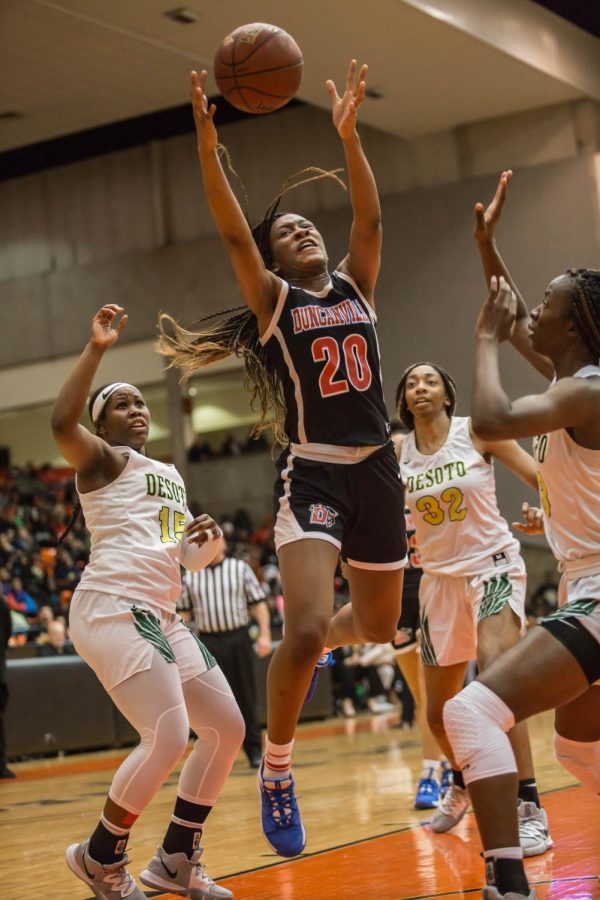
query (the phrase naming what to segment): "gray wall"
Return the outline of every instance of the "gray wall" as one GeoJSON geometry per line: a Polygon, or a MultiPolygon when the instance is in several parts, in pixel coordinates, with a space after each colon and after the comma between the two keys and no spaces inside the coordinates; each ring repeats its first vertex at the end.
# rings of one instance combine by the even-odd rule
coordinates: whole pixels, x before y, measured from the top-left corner
{"type": "MultiPolygon", "coordinates": [[[[500,169],[510,164],[517,168],[499,235],[500,245],[526,298],[537,304],[549,279],[569,266],[598,266],[600,243],[598,184],[600,137],[598,105],[566,104],[406,142],[366,128],[361,132],[381,189],[384,218],[384,254],[378,293],[379,328],[388,405],[401,371],[414,359],[429,358],[450,368],[459,386],[459,413],[467,413],[471,377],[474,319],[485,290],[472,237],[473,202],[492,196],[500,169]]],[[[18,406],[18,397],[2,397],[2,368],[18,366],[23,380],[27,379],[27,363],[77,352],[87,339],[90,317],[104,301],[120,302],[131,315],[123,343],[153,338],[157,312],[167,308],[186,322],[238,301],[234,280],[202,197],[193,135],[179,137],[0,184],[0,402],[18,406]]],[[[327,113],[301,106],[278,115],[224,126],[221,133],[253,201],[251,215],[258,216],[286,176],[312,163],[330,167],[342,164],[342,154],[327,113]]],[[[327,241],[332,263],[345,254],[350,216],[346,195],[335,185],[316,183],[294,193],[285,205],[314,216],[327,241]]],[[[543,390],[542,380],[508,351],[504,367],[506,387],[511,394],[543,390]]],[[[517,515],[525,489],[499,473],[500,504],[509,518],[517,515]]],[[[235,490],[242,496],[247,487],[241,482],[235,490]]],[[[0,446],[11,436],[0,434],[0,446]]]]}

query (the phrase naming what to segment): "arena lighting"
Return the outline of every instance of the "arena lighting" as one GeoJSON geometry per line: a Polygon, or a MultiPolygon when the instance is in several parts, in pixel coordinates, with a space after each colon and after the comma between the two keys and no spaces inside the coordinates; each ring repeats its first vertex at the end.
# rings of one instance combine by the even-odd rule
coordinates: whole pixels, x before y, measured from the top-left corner
{"type": "Polygon", "coordinates": [[[199,19],[199,13],[196,12],[188,7],[180,7],[165,12],[164,15],[181,24],[193,24],[199,19]]]}

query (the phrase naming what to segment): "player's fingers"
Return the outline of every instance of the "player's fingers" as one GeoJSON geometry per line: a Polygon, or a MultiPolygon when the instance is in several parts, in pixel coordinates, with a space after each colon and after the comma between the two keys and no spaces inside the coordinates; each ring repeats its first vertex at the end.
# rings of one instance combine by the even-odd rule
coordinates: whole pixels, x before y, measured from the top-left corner
{"type": "Polygon", "coordinates": [[[121,319],[117,327],[117,331],[119,335],[121,334],[125,327],[127,323],[128,319],[128,314],[124,314],[121,319]]]}
{"type": "Polygon", "coordinates": [[[207,514],[201,514],[193,519],[186,527],[186,532],[190,532],[196,528],[212,527],[216,525],[215,521],[212,517],[207,514]]]}
{"type": "Polygon", "coordinates": [[[340,98],[338,94],[337,89],[333,80],[326,80],[326,88],[330,96],[333,101],[339,102],[341,98],[340,98]]]}
{"type": "Polygon", "coordinates": [[[352,59],[349,66],[346,81],[346,90],[352,90],[354,86],[354,79],[357,63],[355,59],[352,59]]]}
{"type": "Polygon", "coordinates": [[[488,298],[488,301],[491,305],[498,293],[498,280],[497,276],[493,275],[490,279],[488,298]]]}

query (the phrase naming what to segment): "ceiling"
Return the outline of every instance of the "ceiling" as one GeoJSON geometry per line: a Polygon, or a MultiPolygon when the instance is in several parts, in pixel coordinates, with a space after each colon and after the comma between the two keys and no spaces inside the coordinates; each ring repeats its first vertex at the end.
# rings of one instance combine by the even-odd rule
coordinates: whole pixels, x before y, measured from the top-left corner
{"type": "MultiPolygon", "coordinates": [[[[326,108],[329,101],[323,84],[329,76],[341,83],[351,54],[370,64],[369,83],[382,97],[368,100],[361,111],[361,121],[398,136],[408,138],[451,128],[461,124],[584,97],[600,100],[600,58],[598,39],[529,0],[367,0],[218,0],[190,0],[188,7],[199,15],[193,24],[181,24],[163,15],[181,0],[1,0],[0,15],[0,152],[6,151],[185,104],[189,68],[211,68],[213,55],[222,38],[241,23],[258,20],[276,23],[294,35],[306,60],[299,99],[326,108]]],[[[211,79],[208,92],[217,93],[211,79]]]]}

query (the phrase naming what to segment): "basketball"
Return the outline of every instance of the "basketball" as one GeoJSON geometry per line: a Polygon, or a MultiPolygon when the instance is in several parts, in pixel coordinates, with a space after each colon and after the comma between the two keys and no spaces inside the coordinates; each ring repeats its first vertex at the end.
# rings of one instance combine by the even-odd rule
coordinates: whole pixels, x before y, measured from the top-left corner
{"type": "Polygon", "coordinates": [[[282,107],[292,99],[300,86],[303,70],[303,59],[300,49],[294,39],[282,29],[271,24],[255,23],[240,26],[224,38],[214,58],[214,75],[220,92],[230,104],[242,111],[255,114],[265,114],[282,107]]]}

